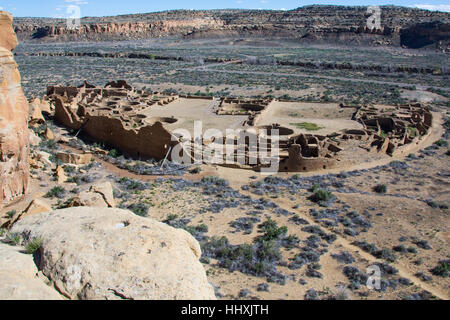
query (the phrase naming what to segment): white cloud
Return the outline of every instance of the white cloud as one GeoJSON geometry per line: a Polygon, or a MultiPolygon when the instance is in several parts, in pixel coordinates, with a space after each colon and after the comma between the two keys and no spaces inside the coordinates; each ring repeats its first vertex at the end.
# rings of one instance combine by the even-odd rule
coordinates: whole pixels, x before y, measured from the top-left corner
{"type": "Polygon", "coordinates": [[[89,3],[87,1],[79,0],[65,0],[66,3],[75,3],[77,5],[85,5],[89,3]]]}
{"type": "Polygon", "coordinates": [[[450,5],[444,4],[437,5],[425,4],[416,4],[412,7],[423,9],[435,11],[439,11],[450,12],[450,5]]]}

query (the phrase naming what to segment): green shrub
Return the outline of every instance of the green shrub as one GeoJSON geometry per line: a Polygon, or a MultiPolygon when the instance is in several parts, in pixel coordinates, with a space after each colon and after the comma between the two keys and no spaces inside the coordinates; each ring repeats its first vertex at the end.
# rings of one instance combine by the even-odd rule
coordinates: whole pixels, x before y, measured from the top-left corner
{"type": "Polygon", "coordinates": [[[53,187],[45,196],[47,198],[52,198],[56,197],[59,198],[63,198],[66,192],[66,191],[63,187],[59,186],[55,186],[57,187],[53,187]]]}
{"type": "Polygon", "coordinates": [[[314,123],[310,123],[305,122],[301,123],[291,123],[289,124],[298,128],[303,129],[310,131],[317,131],[321,129],[323,129],[323,127],[321,127],[314,123]]]}
{"type": "Polygon", "coordinates": [[[120,155],[119,151],[115,149],[111,149],[110,151],[109,149],[108,156],[115,158],[119,157],[120,155]]]}
{"type": "Polygon", "coordinates": [[[9,211],[6,213],[9,218],[11,218],[15,215],[17,211],[16,210],[13,210],[9,211]]]}
{"type": "Polygon", "coordinates": [[[122,178],[121,178],[119,182],[120,184],[125,186],[127,190],[144,190],[146,189],[144,184],[136,180],[131,179],[124,177],[122,178]]]}
{"type": "Polygon", "coordinates": [[[388,137],[388,134],[382,130],[381,129],[380,137],[384,138],[384,139],[388,137]]]}
{"type": "Polygon", "coordinates": [[[130,210],[135,214],[142,217],[147,217],[148,215],[148,211],[150,207],[146,204],[142,203],[135,203],[130,205],[126,208],[130,210]]]}
{"type": "Polygon", "coordinates": [[[317,185],[316,184],[313,188],[313,194],[310,198],[312,201],[318,203],[323,202],[327,202],[333,198],[334,196],[331,191],[326,190],[322,189],[317,185]]]}
{"type": "Polygon", "coordinates": [[[56,141],[54,140],[42,140],[39,145],[40,149],[44,150],[45,151],[52,150],[56,150],[58,147],[58,145],[56,141]]]}
{"type": "Polygon", "coordinates": [[[67,166],[63,166],[64,172],[68,174],[74,173],[76,170],[77,169],[73,166],[71,166],[65,165],[67,166]]]}
{"type": "Polygon", "coordinates": [[[204,177],[202,180],[203,183],[212,184],[219,186],[228,186],[228,182],[226,180],[219,177],[211,176],[206,176],[208,177],[204,177]]]}
{"type": "Polygon", "coordinates": [[[50,161],[57,165],[57,166],[61,166],[62,165],[62,161],[61,160],[57,158],[55,154],[51,154],[49,158],[49,162],[50,161]]]}
{"type": "Polygon", "coordinates": [[[268,220],[263,223],[259,226],[260,230],[264,233],[259,239],[265,241],[279,240],[282,236],[286,235],[288,231],[287,227],[284,226],[279,228],[277,223],[273,220],[270,217],[268,220]]]}
{"type": "Polygon", "coordinates": [[[40,237],[38,237],[33,239],[26,244],[25,251],[28,254],[33,254],[41,248],[43,241],[44,240],[40,237]]]}
{"type": "Polygon", "coordinates": [[[173,221],[177,219],[178,217],[178,215],[176,214],[169,214],[167,217],[167,221],[173,221]]]}
{"type": "Polygon", "coordinates": [[[450,273],[450,260],[445,260],[447,261],[440,261],[438,265],[434,268],[431,270],[432,274],[438,276],[446,278],[449,277],[450,273]]]}
{"type": "Polygon", "coordinates": [[[387,191],[387,186],[383,184],[380,184],[376,186],[372,189],[377,193],[386,193],[387,191]]]}
{"type": "Polygon", "coordinates": [[[444,140],[439,140],[434,143],[434,144],[440,147],[445,147],[443,146],[447,147],[448,146],[448,142],[444,140]]]}
{"type": "Polygon", "coordinates": [[[6,238],[6,242],[9,244],[16,246],[20,244],[22,240],[22,238],[20,234],[14,233],[7,233],[6,238]]]}
{"type": "Polygon", "coordinates": [[[194,168],[188,172],[191,174],[199,174],[201,172],[201,168],[200,167],[196,167],[194,168]]]}
{"type": "Polygon", "coordinates": [[[196,226],[190,226],[186,227],[186,231],[188,232],[195,237],[197,235],[200,233],[204,233],[208,232],[208,226],[207,226],[204,224],[196,226]]]}
{"type": "Polygon", "coordinates": [[[410,137],[414,138],[418,136],[418,132],[417,128],[412,127],[408,127],[407,129],[410,136],[410,137]]]}
{"type": "Polygon", "coordinates": [[[78,185],[81,185],[82,184],[82,180],[80,176],[76,175],[67,179],[67,183],[74,183],[78,185]]]}

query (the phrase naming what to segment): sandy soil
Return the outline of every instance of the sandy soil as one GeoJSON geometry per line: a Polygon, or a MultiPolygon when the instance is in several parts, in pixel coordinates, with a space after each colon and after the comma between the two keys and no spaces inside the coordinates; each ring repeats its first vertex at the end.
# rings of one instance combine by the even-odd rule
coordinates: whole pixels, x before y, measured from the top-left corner
{"type": "Polygon", "coordinates": [[[178,129],[184,129],[189,131],[193,136],[194,132],[194,121],[202,121],[203,131],[214,128],[220,130],[224,135],[227,128],[233,129],[242,128],[242,124],[247,118],[247,116],[219,116],[213,112],[214,108],[217,107],[218,101],[214,100],[198,99],[191,99],[179,98],[181,99],[164,106],[153,106],[143,113],[149,117],[173,117],[179,121],[172,124],[164,124],[171,131],[178,129]]]}

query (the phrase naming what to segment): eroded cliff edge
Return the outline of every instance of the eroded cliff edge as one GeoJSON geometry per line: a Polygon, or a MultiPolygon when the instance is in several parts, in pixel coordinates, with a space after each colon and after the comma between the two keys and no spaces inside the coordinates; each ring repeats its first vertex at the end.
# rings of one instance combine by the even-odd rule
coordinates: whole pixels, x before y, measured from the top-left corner
{"type": "Polygon", "coordinates": [[[28,125],[28,103],[21,88],[21,79],[17,64],[14,60],[12,50],[17,46],[18,42],[12,26],[12,15],[4,11],[0,11],[0,187],[1,191],[0,198],[0,207],[23,196],[27,190],[29,177],[29,166],[28,162],[29,148],[28,125]]]}
{"type": "Polygon", "coordinates": [[[450,36],[448,29],[450,22],[450,14],[445,12],[434,12],[413,8],[386,6],[381,6],[381,29],[371,29],[366,25],[371,13],[367,11],[367,7],[359,6],[352,7],[342,6],[314,5],[287,11],[273,10],[180,10],[99,18],[87,17],[81,19],[81,27],[75,30],[69,30],[65,19],[29,18],[20,18],[15,21],[15,30],[21,40],[44,41],[92,41],[125,40],[170,37],[178,37],[187,39],[210,38],[233,38],[237,37],[260,38],[277,38],[293,40],[303,43],[331,43],[361,45],[405,46],[413,48],[425,46],[430,44],[442,49],[447,48],[450,36]],[[437,24],[440,31],[439,36],[429,36],[429,32],[425,31],[423,23],[437,24]],[[421,42],[409,41],[410,37],[417,35],[421,37],[421,42]]]}

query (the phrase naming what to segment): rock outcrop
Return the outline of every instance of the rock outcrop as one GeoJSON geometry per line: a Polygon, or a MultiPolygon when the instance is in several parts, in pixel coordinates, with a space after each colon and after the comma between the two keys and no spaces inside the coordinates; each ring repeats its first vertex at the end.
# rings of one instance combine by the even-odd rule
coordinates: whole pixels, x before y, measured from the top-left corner
{"type": "Polygon", "coordinates": [[[40,124],[45,123],[45,120],[42,114],[40,104],[40,99],[36,98],[30,103],[29,104],[29,124],[32,125],[40,124]]]}
{"type": "Polygon", "coordinates": [[[104,182],[106,183],[97,184],[90,187],[90,189],[82,192],[76,197],[73,198],[68,205],[68,208],[75,207],[91,207],[110,208],[114,208],[116,205],[115,200],[113,194],[113,190],[112,185],[108,182],[104,182]]]}
{"type": "Polygon", "coordinates": [[[33,260],[33,256],[24,254],[20,252],[21,248],[9,246],[5,244],[0,243],[0,300],[61,300],[62,296],[55,290],[47,285],[37,276],[38,270],[33,260]]]}
{"type": "Polygon", "coordinates": [[[23,93],[20,82],[21,80],[19,72],[11,50],[13,50],[17,44],[17,39],[12,28],[12,16],[6,12],[0,11],[0,207],[5,204],[14,200],[20,197],[26,192],[28,185],[29,167],[28,160],[29,148],[28,117],[28,103],[23,93]]]}
{"type": "Polygon", "coordinates": [[[92,159],[92,154],[88,153],[84,154],[80,154],[68,152],[60,152],[56,155],[58,160],[65,164],[84,165],[89,164],[93,158],[92,159]]]}
{"type": "Polygon", "coordinates": [[[57,166],[55,173],[55,177],[58,184],[62,184],[66,182],[68,179],[67,175],[66,175],[64,170],[61,166],[57,166]]]}
{"type": "Polygon", "coordinates": [[[166,300],[181,299],[196,300],[215,299],[213,288],[208,282],[205,271],[199,261],[201,250],[197,241],[185,231],[173,228],[148,218],[142,218],[122,209],[105,209],[84,207],[59,210],[25,218],[14,225],[11,231],[22,234],[26,240],[36,237],[42,237],[43,243],[41,247],[40,268],[45,276],[52,280],[59,291],[70,299],[140,299],[151,300],[155,299],[166,300]]]}
{"type": "Polygon", "coordinates": [[[420,48],[435,44],[442,48],[444,43],[449,43],[450,35],[450,23],[446,23],[439,21],[434,21],[432,22],[427,22],[415,24],[408,28],[403,29],[401,32],[401,44],[406,47],[411,48],[420,48]]]}
{"type": "MultiPolygon", "coordinates": [[[[330,42],[360,45],[390,45],[399,46],[402,30],[413,27],[416,23],[426,23],[439,21],[449,26],[449,13],[394,6],[381,6],[382,20],[381,29],[371,29],[366,25],[371,14],[367,12],[367,7],[359,6],[350,7],[342,6],[314,6],[305,6],[291,11],[271,10],[216,10],[204,11],[182,10],[111,17],[94,18],[90,17],[81,19],[81,27],[75,30],[69,30],[64,19],[23,18],[16,21],[15,28],[21,39],[37,41],[59,41],[94,40],[94,41],[154,38],[175,36],[193,39],[198,38],[236,38],[249,37],[295,39],[302,42],[330,42]]],[[[448,44],[449,34],[446,30],[446,43],[448,44]]]]}

